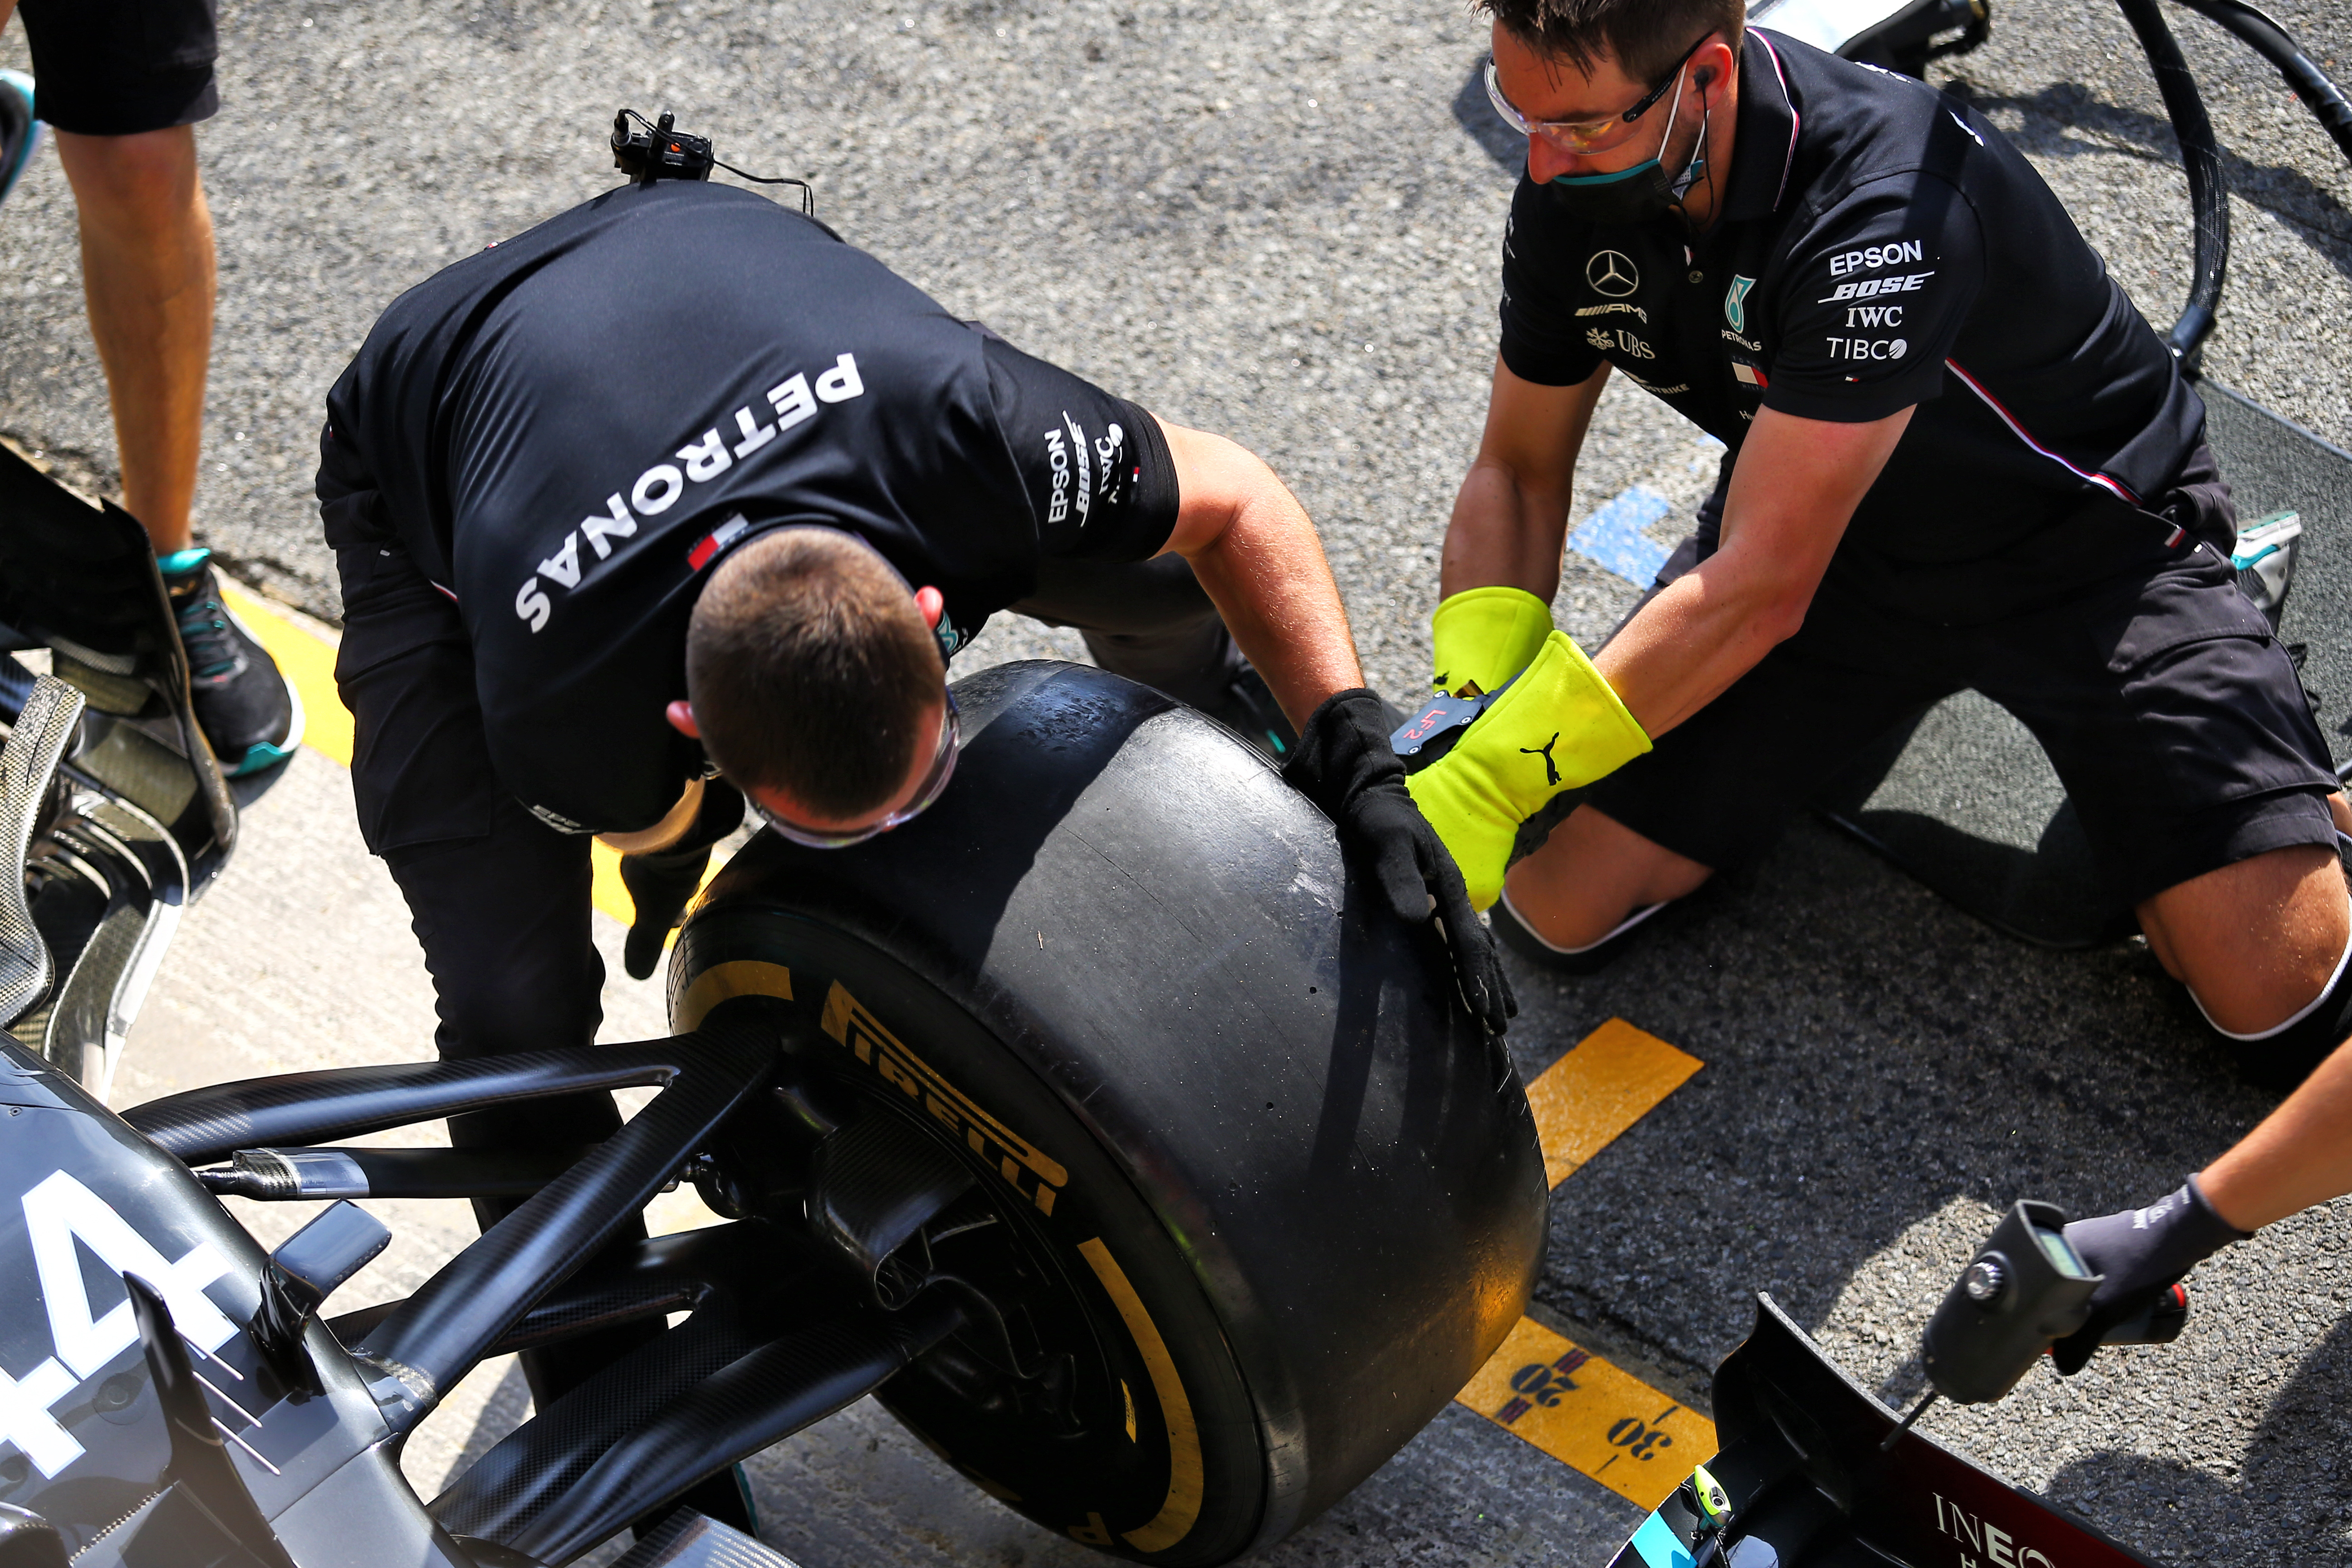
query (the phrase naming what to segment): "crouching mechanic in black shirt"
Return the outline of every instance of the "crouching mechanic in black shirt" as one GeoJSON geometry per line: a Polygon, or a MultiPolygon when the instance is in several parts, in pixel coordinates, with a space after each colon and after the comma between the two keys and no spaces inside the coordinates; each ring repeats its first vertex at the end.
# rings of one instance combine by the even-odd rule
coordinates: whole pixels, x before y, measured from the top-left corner
{"type": "MultiPolygon", "coordinates": [[[[443,1056],[583,1046],[596,1034],[603,969],[590,935],[590,834],[606,835],[635,869],[646,964],[744,801],[785,836],[815,846],[852,845],[922,810],[949,782],[959,733],[944,659],[993,612],[1013,606],[1097,631],[1107,667],[1211,701],[1233,679],[1229,627],[1300,731],[1286,773],[1332,816],[1400,914],[1445,919],[1469,1003],[1499,1028],[1508,1005],[1491,952],[1438,837],[1411,805],[1310,521],[1266,466],[1231,441],[1171,426],[966,323],[814,222],[740,189],[668,182],[612,192],[448,268],[397,300],[331,393],[318,488],[346,605],[337,681],[357,723],[352,781],[363,837],[402,887],[436,984],[443,1056]]],[[[457,1119],[460,1145],[580,1145],[619,1124],[608,1096],[457,1119]]],[[[541,1405],[614,1352],[584,1342],[526,1363],[541,1405]]]]}
{"type": "Polygon", "coordinates": [[[1970,108],[1913,79],[1859,66],[1744,24],[1740,0],[1492,0],[1495,108],[1529,137],[1504,247],[1501,347],[1483,440],[1447,532],[1435,636],[1439,687],[1507,692],[1412,789],[1511,944],[1542,963],[1588,964],[1649,914],[1759,849],[1860,749],[1947,694],[1973,687],[2022,721],[2053,760],[2111,889],[2135,908],[2152,948],[2257,1075],[2292,1083],[2352,1031],[2347,889],[2336,847],[2352,821],[2290,660],[2228,566],[2235,520],[2204,438],[2204,409],[2167,352],[2027,161],[1970,108]],[[1658,586],[1590,662],[1549,622],[1578,450],[1612,368],[1728,444],[1717,488],[1658,586]],[[1565,788],[1595,784],[1539,851],[1504,875],[1515,827],[1565,788]]]}

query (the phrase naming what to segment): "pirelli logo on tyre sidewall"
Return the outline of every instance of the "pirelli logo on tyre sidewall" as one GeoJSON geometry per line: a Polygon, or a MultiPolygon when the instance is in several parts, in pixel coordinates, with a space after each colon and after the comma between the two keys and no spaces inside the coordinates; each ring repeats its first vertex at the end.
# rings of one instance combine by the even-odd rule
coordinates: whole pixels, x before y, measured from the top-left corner
{"type": "Polygon", "coordinates": [[[992,1163],[999,1174],[1044,1215],[1051,1216],[1057,1197],[1069,1180],[1066,1169],[993,1118],[905,1046],[836,980],[828,992],[820,1021],[824,1031],[923,1108],[927,1113],[961,1136],[970,1150],[992,1163]]]}

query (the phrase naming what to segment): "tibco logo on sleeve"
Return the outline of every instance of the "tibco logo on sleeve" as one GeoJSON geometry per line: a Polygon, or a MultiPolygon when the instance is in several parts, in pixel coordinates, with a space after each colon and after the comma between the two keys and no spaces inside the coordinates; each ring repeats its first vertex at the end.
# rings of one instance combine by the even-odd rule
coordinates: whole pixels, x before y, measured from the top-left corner
{"type": "Polygon", "coordinates": [[[575,590],[595,565],[612,555],[614,539],[634,536],[639,520],[656,516],[675,507],[690,485],[709,482],[774,441],[781,434],[817,416],[821,405],[837,404],[861,396],[865,389],[853,353],[844,353],[812,383],[806,374],[796,374],[766,393],[773,423],[762,423],[748,406],[732,415],[740,439],[731,440],[715,426],[673,454],[679,462],[659,462],[643,471],[625,498],[617,490],[607,497],[606,513],[589,517],[568,533],[560,546],[518,590],[514,601],[515,612],[535,635],[548,623],[553,605],[541,579],[566,591],[575,590]],[[594,559],[583,562],[579,547],[584,538],[594,559]]]}

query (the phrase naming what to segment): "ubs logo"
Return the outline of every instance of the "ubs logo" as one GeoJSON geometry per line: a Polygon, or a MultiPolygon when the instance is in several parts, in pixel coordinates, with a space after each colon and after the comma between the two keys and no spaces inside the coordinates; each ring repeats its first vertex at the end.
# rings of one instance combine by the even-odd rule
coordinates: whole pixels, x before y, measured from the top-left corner
{"type": "Polygon", "coordinates": [[[1586,275],[1588,285],[1597,292],[1606,297],[1619,299],[1630,297],[1639,289],[1639,273],[1633,262],[1622,253],[1612,249],[1605,249],[1592,255],[1587,263],[1586,275]]]}

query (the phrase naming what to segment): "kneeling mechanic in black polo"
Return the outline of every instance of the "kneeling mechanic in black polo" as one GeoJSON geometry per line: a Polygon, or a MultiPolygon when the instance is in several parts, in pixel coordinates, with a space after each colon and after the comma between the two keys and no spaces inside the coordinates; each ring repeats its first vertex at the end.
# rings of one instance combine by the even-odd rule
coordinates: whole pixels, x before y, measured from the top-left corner
{"type": "Polygon", "coordinates": [[[1503,694],[1412,789],[1510,943],[1541,963],[1588,968],[1654,911],[1759,849],[1856,752],[1946,695],[1973,688],[2012,711],[2051,755],[2112,890],[2135,908],[2154,952],[2258,1077],[2293,1082],[2352,1029],[2351,924],[2336,841],[2352,820],[2289,658],[2229,567],[2235,519],[2204,438],[2204,406],[2027,160],[1966,104],[1911,79],[1856,65],[1745,24],[1741,0],[1489,0],[1494,109],[1528,137],[1504,247],[1501,345],[1482,445],[1453,512],[1434,633],[1438,688],[1503,694]],[[1612,368],[1727,444],[1717,487],[1659,584],[1591,660],[1549,624],[1579,447],[1612,368]],[[1516,828],[1561,791],[1594,786],[1539,850],[1504,875],[1516,828]]]}
{"type": "MultiPolygon", "coordinates": [[[[959,734],[944,661],[993,612],[1013,606],[1087,628],[1102,664],[1206,705],[1223,702],[1237,670],[1226,626],[1299,730],[1286,773],[1332,816],[1400,915],[1444,921],[1467,1002],[1496,1029],[1509,1007],[1491,951],[1440,839],[1411,805],[1311,522],[1267,467],[1231,441],[1172,426],[963,321],[818,224],[741,189],[676,182],[616,190],[445,270],[396,300],[331,392],[318,488],[346,603],[337,681],[356,721],[353,784],[362,831],[407,898],[436,989],[444,1056],[585,1046],[596,1034],[603,969],[590,935],[590,834],[615,841],[641,906],[632,957],[648,970],[714,843],[751,806],[781,833],[816,847],[847,846],[908,819],[949,786],[959,734]]],[[[457,1119],[459,1144],[579,1145],[618,1125],[608,1096],[457,1119]]],[[[609,1338],[526,1359],[541,1405],[614,1352],[609,1338]]]]}

